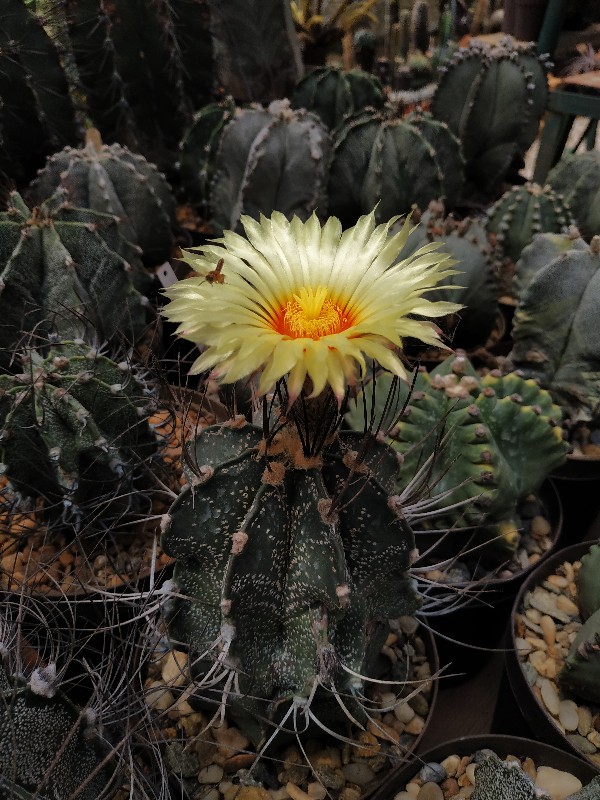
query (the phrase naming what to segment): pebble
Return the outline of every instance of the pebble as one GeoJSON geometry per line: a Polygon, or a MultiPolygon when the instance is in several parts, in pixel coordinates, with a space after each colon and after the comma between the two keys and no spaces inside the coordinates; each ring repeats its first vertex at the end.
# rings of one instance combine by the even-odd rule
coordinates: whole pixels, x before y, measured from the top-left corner
{"type": "Polygon", "coordinates": [[[579,720],[577,729],[579,734],[584,737],[592,730],[592,721],[593,719],[591,711],[585,706],[580,706],[578,709],[578,714],[579,720]]]}
{"type": "Polygon", "coordinates": [[[413,795],[412,795],[405,791],[401,791],[394,796],[393,800],[414,800],[413,795]]]}
{"type": "Polygon", "coordinates": [[[213,764],[200,770],[197,778],[199,783],[204,784],[216,784],[221,782],[224,775],[224,771],[222,767],[216,764],[213,764]]]}
{"type": "Polygon", "coordinates": [[[568,734],[566,737],[569,742],[575,747],[580,750],[583,754],[588,755],[595,753],[597,749],[595,745],[590,742],[586,737],[579,734],[568,734]]]}
{"type": "Polygon", "coordinates": [[[540,515],[535,515],[531,521],[530,534],[535,538],[540,538],[549,535],[551,532],[551,525],[547,518],[540,515]]]}
{"type": "Polygon", "coordinates": [[[309,795],[294,784],[290,782],[288,782],[285,787],[286,791],[290,797],[294,800],[309,800],[309,795]]]}
{"type": "Polygon", "coordinates": [[[429,710],[429,702],[422,693],[418,693],[408,701],[410,705],[414,710],[417,714],[423,717],[426,716],[429,710]]]}
{"type": "Polygon", "coordinates": [[[321,783],[317,782],[313,782],[308,784],[307,789],[307,793],[308,797],[312,800],[325,800],[327,793],[327,789],[321,783]]]}
{"type": "Polygon", "coordinates": [[[397,719],[401,722],[405,724],[409,723],[414,717],[416,713],[414,709],[407,702],[403,702],[394,707],[394,714],[397,719]]]}
{"type": "Polygon", "coordinates": [[[242,786],[236,797],[236,800],[271,800],[269,793],[267,790],[260,786],[242,786]]]}
{"type": "Polygon", "coordinates": [[[431,782],[439,784],[446,779],[447,775],[445,768],[441,764],[434,762],[425,763],[419,772],[419,777],[424,783],[431,782]]]}
{"type": "Polygon", "coordinates": [[[350,782],[356,784],[360,787],[364,787],[376,779],[376,775],[368,765],[364,763],[351,763],[344,766],[342,771],[345,779],[350,782]]]}
{"type": "Polygon", "coordinates": [[[563,594],[562,594],[557,597],[556,603],[557,607],[568,614],[572,616],[577,616],[579,613],[578,607],[570,598],[563,594]]]}
{"type": "Polygon", "coordinates": [[[558,714],[559,720],[567,732],[568,731],[576,731],[579,723],[579,718],[577,704],[571,700],[562,700],[560,702],[558,714]]]}
{"type": "Polygon", "coordinates": [[[411,734],[415,735],[419,735],[423,730],[425,725],[425,721],[420,715],[415,715],[405,727],[405,732],[411,734]]]}
{"type": "Polygon", "coordinates": [[[554,644],[556,636],[556,624],[550,615],[543,615],[541,618],[539,623],[543,633],[544,642],[548,645],[554,644]]]}
{"type": "Polygon", "coordinates": [[[539,766],[537,772],[535,783],[537,787],[545,791],[552,800],[566,800],[567,797],[582,788],[582,784],[580,780],[570,773],[558,770],[548,766],[539,766]]]}
{"type": "Polygon", "coordinates": [[[180,686],[188,683],[188,655],[183,652],[175,650],[169,650],[164,659],[162,665],[161,673],[164,683],[169,686],[180,686]]]}
{"type": "Polygon", "coordinates": [[[543,702],[550,713],[555,716],[558,716],[560,709],[560,702],[557,690],[554,684],[550,680],[545,679],[540,682],[541,695],[543,702]]]}
{"type": "Polygon", "coordinates": [[[422,785],[417,796],[417,800],[444,800],[444,794],[438,783],[428,782],[422,785]]]}

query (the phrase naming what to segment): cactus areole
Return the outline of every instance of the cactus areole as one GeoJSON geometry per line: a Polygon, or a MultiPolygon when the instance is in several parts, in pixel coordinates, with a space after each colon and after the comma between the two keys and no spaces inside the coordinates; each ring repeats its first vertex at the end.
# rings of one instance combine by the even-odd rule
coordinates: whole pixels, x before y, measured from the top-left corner
{"type": "Polygon", "coordinates": [[[397,465],[395,452],[369,432],[338,432],[345,394],[366,367],[365,356],[376,359],[399,377],[405,374],[398,352],[405,334],[436,341],[439,334],[425,318],[445,314],[455,303],[431,303],[421,295],[450,271],[451,259],[427,247],[398,265],[393,263],[408,237],[408,225],[393,236],[369,214],[343,233],[338,220],[331,218],[322,228],[315,215],[305,223],[276,213],[257,222],[243,217],[246,237],[226,231],[223,239],[185,257],[199,274],[168,289],[171,302],[163,313],[180,323],[179,334],[207,347],[192,369],[196,374],[210,368],[226,383],[256,375],[263,402],[263,428],[237,417],[222,426],[208,428],[187,444],[188,482],[164,520],[163,547],[177,559],[174,580],[179,594],[169,602],[170,637],[194,651],[198,693],[228,707],[255,742],[266,741],[274,720],[302,732],[311,722],[334,725],[333,708],[341,719],[366,717],[360,700],[386,632],[385,619],[417,610],[420,601],[408,572],[415,549],[409,514],[392,491],[397,465]],[[418,312],[420,321],[406,317],[418,312]]]}

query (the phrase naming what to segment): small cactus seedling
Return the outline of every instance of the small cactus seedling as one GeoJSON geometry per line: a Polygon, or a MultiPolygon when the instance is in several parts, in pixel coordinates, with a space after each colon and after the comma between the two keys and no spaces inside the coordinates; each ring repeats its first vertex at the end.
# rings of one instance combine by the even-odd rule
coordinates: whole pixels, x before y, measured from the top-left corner
{"type": "Polygon", "coordinates": [[[555,193],[562,197],[569,206],[575,222],[583,237],[589,241],[594,235],[600,235],[600,153],[596,149],[582,153],[568,154],[564,155],[548,175],[547,182],[555,193]]]}
{"type": "Polygon", "coordinates": [[[591,546],[588,553],[581,558],[581,565],[577,577],[577,603],[581,617],[585,621],[593,614],[600,609],[600,542],[591,546]]]}
{"type": "Polygon", "coordinates": [[[577,696],[596,704],[600,702],[600,608],[588,618],[579,630],[571,645],[570,651],[558,676],[558,681],[563,688],[577,696]]]}
{"type": "Polygon", "coordinates": [[[303,108],[318,115],[326,126],[331,130],[338,128],[347,116],[367,108],[378,109],[384,107],[385,97],[382,85],[376,77],[361,70],[353,70],[346,72],[334,67],[321,67],[312,71],[297,84],[292,97],[292,107],[303,108]]]}
{"type": "Polygon", "coordinates": [[[237,229],[243,213],[258,220],[260,214],[268,215],[276,209],[289,218],[296,215],[305,221],[316,208],[321,215],[325,213],[327,180],[332,147],[330,135],[317,116],[303,110],[293,111],[287,100],[273,102],[267,110],[251,108],[237,111],[235,117],[224,129],[214,167],[213,189],[211,194],[212,220],[217,230],[237,229]]]}
{"type": "Polygon", "coordinates": [[[68,148],[50,157],[30,189],[28,198],[33,205],[39,205],[60,187],[70,204],[79,208],[86,208],[116,217],[120,221],[122,235],[129,241],[141,247],[144,260],[149,266],[155,266],[168,259],[173,238],[172,229],[175,224],[175,202],[168,184],[157,168],[140,155],[132,153],[118,144],[103,145],[97,129],[90,129],[87,133],[85,148],[79,149],[68,148]]]}

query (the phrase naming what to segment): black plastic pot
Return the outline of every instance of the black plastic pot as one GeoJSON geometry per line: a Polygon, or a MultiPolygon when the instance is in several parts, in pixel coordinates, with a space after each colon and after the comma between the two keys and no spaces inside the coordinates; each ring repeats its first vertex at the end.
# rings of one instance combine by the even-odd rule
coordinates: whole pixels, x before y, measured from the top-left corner
{"type": "Polygon", "coordinates": [[[522,605],[525,593],[537,586],[561,564],[566,561],[577,561],[589,550],[590,542],[584,542],[567,547],[555,553],[532,572],[525,581],[517,595],[512,609],[511,622],[507,635],[507,650],[505,656],[506,668],[510,684],[521,713],[531,727],[544,741],[575,755],[582,759],[594,769],[596,773],[600,773],[600,766],[586,757],[582,752],[573,746],[554,723],[550,715],[537,700],[527,681],[516,652],[515,615],[522,605]]]}
{"type": "Polygon", "coordinates": [[[417,775],[423,763],[440,761],[453,754],[468,756],[481,749],[488,748],[492,750],[501,758],[512,755],[522,758],[529,756],[537,766],[543,765],[570,772],[581,780],[584,785],[593,779],[598,772],[592,766],[573,755],[539,741],[511,736],[489,734],[477,736],[465,737],[444,743],[422,755],[416,760],[393,771],[375,793],[371,795],[370,800],[389,800],[417,775]]]}

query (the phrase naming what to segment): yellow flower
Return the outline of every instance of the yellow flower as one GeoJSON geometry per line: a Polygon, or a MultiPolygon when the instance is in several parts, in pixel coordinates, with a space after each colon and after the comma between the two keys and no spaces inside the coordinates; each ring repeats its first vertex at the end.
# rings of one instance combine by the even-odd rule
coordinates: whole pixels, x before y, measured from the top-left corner
{"type": "Polygon", "coordinates": [[[404,261],[396,262],[409,234],[409,221],[393,236],[388,231],[397,218],[376,226],[374,213],[361,217],[355,226],[343,232],[339,220],[330,217],[322,228],[315,214],[305,223],[296,217],[290,223],[282,213],[274,212],[270,218],[262,216],[259,222],[247,217],[242,218],[246,237],[226,230],[223,237],[202,248],[202,255],[188,251],[183,258],[199,275],[179,282],[165,292],[171,301],[162,312],[168,319],[180,323],[177,334],[206,348],[191,368],[193,375],[212,368],[214,376],[227,384],[260,372],[259,393],[263,394],[285,375],[291,402],[299,395],[307,376],[311,379],[314,397],[329,384],[340,401],[347,385],[356,382],[358,367],[365,371],[365,355],[400,377],[407,375],[398,354],[407,335],[433,345],[440,343],[438,331],[430,320],[415,317],[439,317],[459,310],[459,304],[425,299],[424,294],[454,272],[451,257],[438,251],[439,244],[427,244],[404,261]]]}

